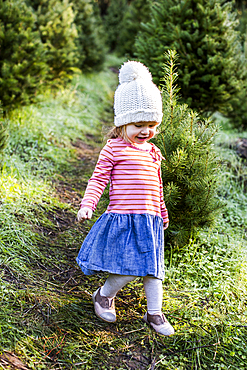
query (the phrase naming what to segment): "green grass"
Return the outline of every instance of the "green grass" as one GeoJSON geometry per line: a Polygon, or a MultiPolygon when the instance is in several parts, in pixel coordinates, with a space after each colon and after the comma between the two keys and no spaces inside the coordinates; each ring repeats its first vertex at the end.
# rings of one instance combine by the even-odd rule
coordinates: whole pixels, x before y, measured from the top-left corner
{"type": "Polygon", "coordinates": [[[105,273],[89,277],[82,274],[75,261],[81,243],[91,226],[105,208],[108,197],[104,195],[92,220],[80,225],[75,221],[79,202],[95,163],[99,149],[102,145],[102,126],[108,126],[112,119],[113,92],[117,84],[117,76],[108,68],[118,66],[120,61],[110,57],[102,73],[76,77],[70,86],[56,93],[48,91],[37,104],[13,111],[8,118],[9,140],[0,181],[1,206],[0,211],[0,273],[1,277],[0,332],[1,350],[14,352],[30,369],[161,369],[174,370],[207,369],[246,369],[247,349],[247,307],[246,302],[247,272],[246,249],[247,216],[246,211],[247,197],[244,185],[247,175],[246,163],[237,156],[234,146],[237,137],[247,135],[233,130],[222,117],[216,116],[222,128],[215,142],[215,148],[221,159],[221,179],[218,197],[226,204],[213,229],[204,230],[182,249],[165,248],[166,277],[164,283],[163,309],[168,319],[175,326],[176,334],[169,338],[160,337],[142,322],[141,318],[146,309],[146,300],[141,279],[131,283],[120,292],[116,300],[118,320],[116,324],[108,324],[100,321],[95,317],[90,295],[105,280],[105,273]]]}

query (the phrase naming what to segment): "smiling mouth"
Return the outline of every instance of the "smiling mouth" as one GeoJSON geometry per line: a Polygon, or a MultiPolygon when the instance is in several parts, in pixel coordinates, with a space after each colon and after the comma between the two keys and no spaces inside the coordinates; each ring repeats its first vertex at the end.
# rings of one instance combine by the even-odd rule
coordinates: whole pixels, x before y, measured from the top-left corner
{"type": "Polygon", "coordinates": [[[137,139],[142,140],[147,140],[149,136],[143,137],[138,137],[137,135],[137,139]]]}

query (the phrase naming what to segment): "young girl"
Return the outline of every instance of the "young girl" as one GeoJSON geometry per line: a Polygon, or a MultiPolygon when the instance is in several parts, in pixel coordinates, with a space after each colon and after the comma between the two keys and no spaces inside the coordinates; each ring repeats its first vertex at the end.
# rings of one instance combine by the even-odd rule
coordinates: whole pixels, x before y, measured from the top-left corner
{"type": "Polygon", "coordinates": [[[82,244],[77,261],[84,274],[89,275],[102,271],[108,272],[109,276],[103,286],[98,288],[92,297],[96,315],[101,319],[108,322],[116,322],[116,316],[114,298],[119,290],[125,285],[138,277],[142,277],[147,301],[147,312],[142,319],[162,335],[170,335],[174,333],[174,329],[168,322],[162,312],[162,281],[164,277],[164,252],[163,229],[167,228],[169,223],[167,210],[163,198],[163,190],[161,176],[161,152],[154,144],[147,142],[156,134],[156,129],[162,120],[162,98],[159,90],[152,80],[151,74],[143,64],[135,61],[128,61],[122,66],[119,73],[119,84],[114,97],[115,126],[110,133],[110,139],[101,151],[95,170],[89,182],[77,216],[79,222],[90,219],[107,184],[110,179],[110,202],[106,211],[95,223],[82,244]]]}

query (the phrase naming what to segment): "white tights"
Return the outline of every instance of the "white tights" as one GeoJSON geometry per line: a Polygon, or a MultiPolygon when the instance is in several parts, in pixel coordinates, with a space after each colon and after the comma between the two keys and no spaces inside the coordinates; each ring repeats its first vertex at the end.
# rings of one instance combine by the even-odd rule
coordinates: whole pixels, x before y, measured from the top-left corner
{"type": "MultiPolygon", "coordinates": [[[[147,310],[150,315],[159,314],[161,313],[162,307],[163,291],[162,284],[162,280],[148,276],[144,276],[143,279],[143,283],[146,296],[147,300],[147,310]]],[[[100,292],[101,295],[110,298],[115,297],[118,291],[124,287],[127,284],[137,278],[137,276],[110,274],[100,292]]]]}

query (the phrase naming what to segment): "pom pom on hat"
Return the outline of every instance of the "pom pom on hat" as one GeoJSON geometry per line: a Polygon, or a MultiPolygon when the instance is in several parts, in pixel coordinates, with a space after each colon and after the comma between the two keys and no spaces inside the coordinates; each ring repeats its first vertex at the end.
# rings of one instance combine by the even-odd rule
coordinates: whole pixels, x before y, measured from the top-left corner
{"type": "Polygon", "coordinates": [[[147,67],[143,64],[139,62],[133,61],[129,61],[125,63],[124,63],[120,70],[119,75],[119,80],[120,84],[126,83],[139,79],[148,80],[146,81],[152,82],[152,76],[147,67]]]}
{"type": "Polygon", "coordinates": [[[145,65],[136,61],[129,61],[123,64],[119,72],[119,84],[115,92],[114,99],[114,114],[115,112],[114,122],[115,126],[119,127],[130,123],[141,122],[154,122],[161,123],[163,114],[162,111],[162,99],[160,91],[157,86],[153,83],[151,74],[145,65]]]}

